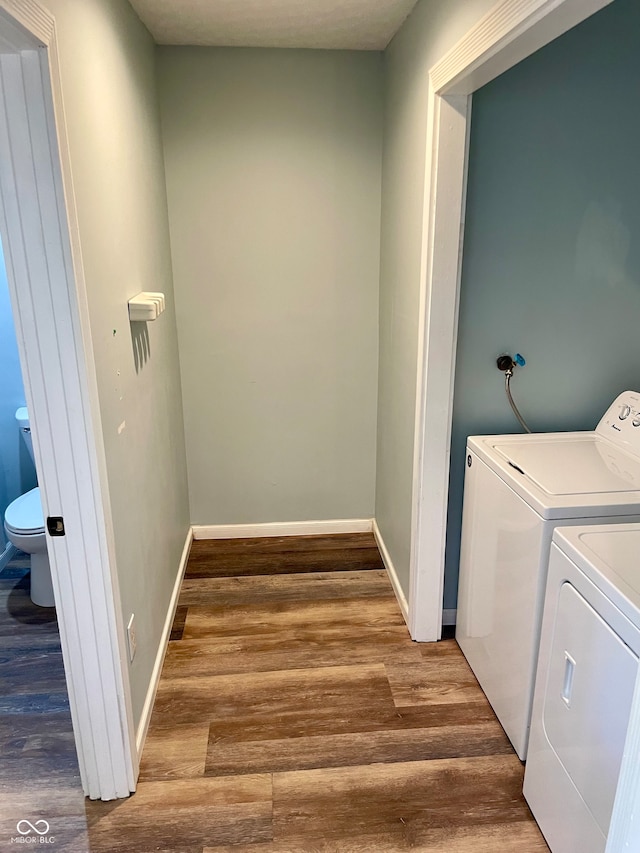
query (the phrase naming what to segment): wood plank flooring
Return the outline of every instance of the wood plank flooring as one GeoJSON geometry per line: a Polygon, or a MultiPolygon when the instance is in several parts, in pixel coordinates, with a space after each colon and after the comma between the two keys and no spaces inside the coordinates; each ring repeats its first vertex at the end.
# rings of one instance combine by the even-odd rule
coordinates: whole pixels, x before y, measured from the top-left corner
{"type": "Polygon", "coordinates": [[[420,646],[410,640],[371,534],[195,542],[191,553],[142,760],[139,789],[129,800],[86,804],[92,853],[397,853],[408,850],[435,853],[546,853],[547,848],[521,794],[523,769],[454,640],[420,646]]]}
{"type": "Polygon", "coordinates": [[[56,838],[51,849],[80,853],[89,850],[84,803],[75,748],[55,608],[39,608],[30,601],[29,592],[28,557],[13,560],[0,574],[0,850],[17,849],[10,839],[18,836],[17,823],[25,818],[33,824],[45,819],[50,825],[50,837],[56,838]]]}

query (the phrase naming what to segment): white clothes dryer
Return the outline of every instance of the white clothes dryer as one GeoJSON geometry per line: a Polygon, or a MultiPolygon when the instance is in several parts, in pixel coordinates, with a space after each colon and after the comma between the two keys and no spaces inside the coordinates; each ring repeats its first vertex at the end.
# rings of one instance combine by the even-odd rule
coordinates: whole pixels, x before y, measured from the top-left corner
{"type": "Polygon", "coordinates": [[[468,438],[461,550],[456,639],[521,760],[526,758],[549,551],[553,530],[558,526],[640,521],[640,393],[629,391],[618,396],[602,418],[595,431],[518,435],[477,436],[468,438]]]}
{"type": "Polygon", "coordinates": [[[634,694],[640,651],[640,524],[562,528],[555,530],[551,550],[533,708],[530,743],[525,773],[524,794],[553,853],[605,853],[634,694]]]}

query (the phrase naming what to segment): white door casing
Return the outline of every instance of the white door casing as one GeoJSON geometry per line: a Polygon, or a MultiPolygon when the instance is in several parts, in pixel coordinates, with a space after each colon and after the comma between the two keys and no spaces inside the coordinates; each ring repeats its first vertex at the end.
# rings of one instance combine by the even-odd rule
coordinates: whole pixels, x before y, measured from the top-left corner
{"type": "Polygon", "coordinates": [[[450,451],[461,268],[471,93],[609,4],[613,0],[501,0],[430,70],[423,224],[414,454],[409,613],[409,628],[414,641],[435,641],[441,637],[450,451]]]}
{"type": "Polygon", "coordinates": [[[59,72],[54,18],[34,0],[0,0],[0,223],[27,402],[35,428],[32,434],[45,516],[63,516],[67,535],[47,538],[72,718],[84,793],[92,798],[110,799],[128,796],[135,788],[138,769],[120,603],[95,370],[59,72]]]}

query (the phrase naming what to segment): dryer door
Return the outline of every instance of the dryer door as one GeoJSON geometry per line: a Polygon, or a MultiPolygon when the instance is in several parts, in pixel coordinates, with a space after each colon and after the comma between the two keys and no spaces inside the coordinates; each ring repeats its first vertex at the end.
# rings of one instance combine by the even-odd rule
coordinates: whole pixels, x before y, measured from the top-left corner
{"type": "Polygon", "coordinates": [[[544,704],[543,721],[549,743],[605,836],[608,830],[622,757],[639,659],[573,586],[566,581],[560,589],[544,704]]]}

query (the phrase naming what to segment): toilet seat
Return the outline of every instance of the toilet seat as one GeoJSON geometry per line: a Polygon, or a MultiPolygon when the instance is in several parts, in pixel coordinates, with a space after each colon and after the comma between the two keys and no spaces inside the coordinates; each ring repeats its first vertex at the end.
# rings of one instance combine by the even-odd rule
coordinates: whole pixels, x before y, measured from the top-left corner
{"type": "Polygon", "coordinates": [[[23,535],[40,535],[45,532],[43,511],[40,496],[40,491],[37,487],[18,497],[10,504],[5,513],[5,526],[7,531],[23,535]]]}

